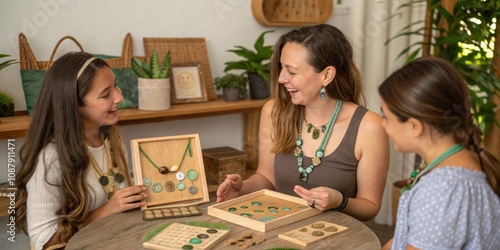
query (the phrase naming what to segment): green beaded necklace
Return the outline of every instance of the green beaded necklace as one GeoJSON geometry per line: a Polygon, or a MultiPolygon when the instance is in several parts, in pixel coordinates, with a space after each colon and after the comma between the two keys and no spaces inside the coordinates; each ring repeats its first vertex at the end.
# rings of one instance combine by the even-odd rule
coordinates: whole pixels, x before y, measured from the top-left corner
{"type": "Polygon", "coordinates": [[[139,144],[139,150],[155,168],[162,174],[166,174],[170,172],[172,173],[177,171],[182,165],[185,158],[187,152],[189,152],[190,157],[192,157],[191,147],[190,146],[191,138],[189,138],[188,141],[188,143],[186,147],[179,165],[174,165],[169,169],[168,167],[164,166],[158,167],[149,157],[143,150],[139,144]]]}
{"type": "Polygon", "coordinates": [[[296,142],[296,148],[294,152],[295,156],[297,156],[298,167],[299,175],[299,180],[303,182],[307,182],[309,174],[313,171],[315,167],[319,166],[321,163],[321,159],[324,155],[324,150],[327,144],[333,130],[334,125],[342,104],[342,100],[338,100],[334,111],[329,121],[326,126],[326,129],[323,136],[321,143],[316,151],[315,156],[312,160],[312,164],[304,170],[303,165],[303,159],[302,144],[303,144],[301,132],[302,130],[302,121],[299,129],[298,138],[296,142]]]}
{"type": "Polygon", "coordinates": [[[439,155],[434,159],[421,171],[420,172],[420,168],[413,171],[412,171],[410,179],[408,180],[409,184],[406,186],[402,188],[401,193],[402,194],[406,191],[410,190],[417,182],[419,178],[428,172],[440,163],[454,154],[458,152],[463,149],[463,146],[459,144],[455,144],[455,145],[451,147],[439,155]]]}

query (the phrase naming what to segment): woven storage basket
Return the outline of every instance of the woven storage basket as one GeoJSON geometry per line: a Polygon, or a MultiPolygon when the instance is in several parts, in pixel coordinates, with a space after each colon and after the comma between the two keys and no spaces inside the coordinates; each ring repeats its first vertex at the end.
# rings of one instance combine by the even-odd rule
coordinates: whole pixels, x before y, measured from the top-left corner
{"type": "MultiPolygon", "coordinates": [[[[153,49],[156,49],[159,55],[163,55],[170,51],[171,53],[171,65],[191,63],[200,63],[200,76],[202,83],[206,89],[207,96],[209,100],[213,100],[217,99],[212,81],[206,46],[204,38],[152,38],[144,37],[143,40],[146,58],[149,59],[152,53],[153,49]]],[[[174,91],[172,89],[171,95],[175,95],[174,91]]],[[[172,96],[171,101],[176,97],[172,96]]],[[[164,59],[160,56],[161,60],[164,59]]]]}
{"type": "MultiPolygon", "coordinates": [[[[38,69],[45,70],[49,68],[53,61],[58,48],[63,41],[67,40],[71,40],[78,46],[81,51],[85,51],[82,46],[74,37],[70,36],[65,36],[58,41],[54,48],[50,57],[48,61],[38,61],[30,47],[26,37],[23,33],[20,33],[18,39],[19,39],[20,61],[20,69],[38,69]]],[[[131,60],[133,56],[133,42],[130,33],[127,34],[124,39],[123,43],[122,52],[121,56],[116,58],[104,59],[108,63],[111,68],[126,68],[131,67],[131,60]]]]}
{"type": "MultiPolygon", "coordinates": [[[[18,37],[19,41],[20,61],[21,76],[23,81],[23,87],[28,114],[32,114],[38,95],[38,91],[46,71],[56,59],[56,52],[63,41],[70,40],[74,42],[78,47],[80,51],[84,51],[83,47],[73,36],[64,36],[57,42],[48,61],[38,61],[31,48],[25,35],[21,32],[18,37]]],[[[133,50],[133,42],[130,33],[127,33],[124,39],[121,56],[94,55],[105,60],[113,71],[117,78],[117,83],[122,89],[125,101],[121,103],[119,108],[137,107],[137,76],[132,71],[131,66],[131,62],[133,50]]],[[[136,57],[143,59],[145,57],[136,57]]]]}
{"type": "Polygon", "coordinates": [[[65,36],[58,41],[54,48],[50,57],[48,61],[38,61],[30,47],[29,43],[28,43],[27,39],[23,33],[20,33],[18,37],[19,41],[20,59],[20,68],[23,70],[35,69],[44,70],[48,69],[52,63],[58,48],[61,43],[65,40],[72,40],[79,47],[81,51],[84,51],[83,46],[73,37],[69,36],[65,36]]]}

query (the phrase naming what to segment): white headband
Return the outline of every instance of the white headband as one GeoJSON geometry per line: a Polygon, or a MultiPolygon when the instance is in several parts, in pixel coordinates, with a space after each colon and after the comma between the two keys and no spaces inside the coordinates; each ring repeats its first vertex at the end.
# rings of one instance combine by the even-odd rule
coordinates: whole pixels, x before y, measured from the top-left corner
{"type": "Polygon", "coordinates": [[[90,58],[83,64],[78,72],[77,76],[77,80],[83,72],[92,61],[96,59],[95,57],[92,57],[90,58]]]}

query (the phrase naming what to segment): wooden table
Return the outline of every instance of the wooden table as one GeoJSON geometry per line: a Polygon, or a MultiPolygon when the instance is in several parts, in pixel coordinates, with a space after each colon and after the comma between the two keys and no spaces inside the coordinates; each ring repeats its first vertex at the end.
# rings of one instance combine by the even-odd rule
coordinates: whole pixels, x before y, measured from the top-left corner
{"type": "Polygon", "coordinates": [[[268,232],[263,233],[230,223],[214,217],[207,215],[207,206],[213,204],[213,202],[200,206],[201,216],[145,221],[142,219],[142,215],[140,209],[112,215],[92,223],[84,228],[72,237],[67,245],[66,250],[73,249],[144,249],[142,245],[141,238],[155,228],[168,222],[178,222],[195,221],[224,223],[231,227],[229,235],[220,243],[212,249],[231,249],[235,250],[240,248],[233,245],[227,246],[223,244],[225,240],[240,236],[244,232],[254,232],[254,234],[263,236],[267,239],[262,243],[258,245],[250,247],[249,249],[266,249],[280,247],[307,249],[380,249],[381,245],[379,240],[375,234],[365,225],[361,222],[351,217],[340,212],[330,211],[290,224],[268,232]],[[344,226],[350,229],[329,237],[322,241],[316,242],[305,248],[300,245],[278,238],[278,234],[299,228],[318,221],[325,221],[344,226]]]}

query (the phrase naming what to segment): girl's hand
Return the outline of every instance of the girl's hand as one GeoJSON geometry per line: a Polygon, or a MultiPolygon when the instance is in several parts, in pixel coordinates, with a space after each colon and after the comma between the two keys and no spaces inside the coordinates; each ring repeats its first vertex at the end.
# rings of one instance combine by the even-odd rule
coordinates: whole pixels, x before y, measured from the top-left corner
{"type": "Polygon", "coordinates": [[[239,193],[242,188],[243,184],[243,181],[241,176],[237,174],[229,174],[225,180],[219,186],[216,193],[217,197],[217,203],[232,199],[237,197],[241,195],[239,193]]]}
{"type": "Polygon", "coordinates": [[[145,203],[145,198],[148,196],[145,192],[146,188],[141,185],[135,185],[133,186],[129,186],[119,190],[115,192],[106,205],[110,210],[111,214],[118,213],[143,206],[145,203]]]}

